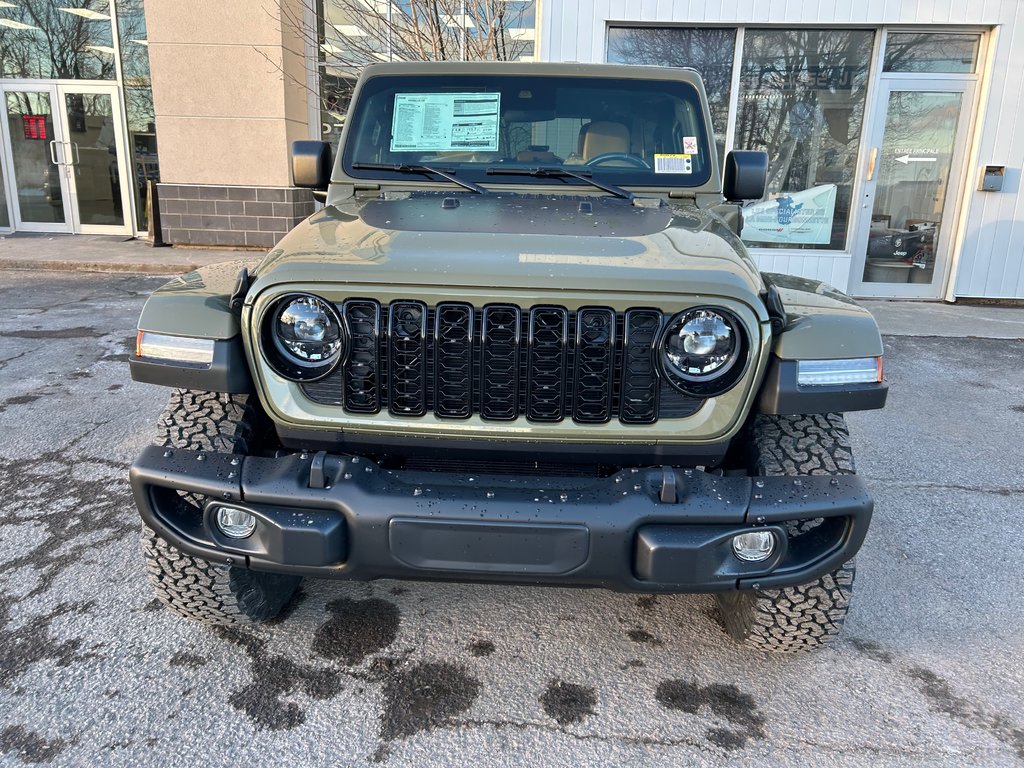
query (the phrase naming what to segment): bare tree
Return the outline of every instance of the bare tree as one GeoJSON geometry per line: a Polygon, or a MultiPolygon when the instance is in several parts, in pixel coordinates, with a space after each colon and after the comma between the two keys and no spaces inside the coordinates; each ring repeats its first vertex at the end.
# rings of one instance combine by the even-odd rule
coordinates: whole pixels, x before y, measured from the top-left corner
{"type": "Polygon", "coordinates": [[[378,61],[515,60],[533,50],[532,22],[524,25],[526,18],[532,19],[533,3],[525,0],[410,0],[401,3],[388,0],[322,0],[323,38],[321,48],[327,62],[336,66],[358,68],[378,61]]]}
{"type": "Polygon", "coordinates": [[[115,68],[107,2],[103,0],[86,0],[72,10],[58,0],[29,0],[4,12],[9,24],[0,27],[0,75],[13,78],[114,79],[115,68]],[[101,24],[105,16],[109,21],[101,24]]]}
{"type": "MultiPolygon", "coordinates": [[[[286,4],[280,6],[282,21],[307,50],[317,50],[316,67],[324,134],[337,133],[343,123],[355,81],[362,68],[370,64],[389,61],[491,60],[504,61],[518,60],[533,53],[535,0],[315,0],[316,24],[311,28],[299,9],[286,4]]],[[[292,82],[295,86],[306,87],[305,83],[292,82]]]]}
{"type": "Polygon", "coordinates": [[[643,27],[611,27],[608,36],[608,61],[614,63],[693,68],[700,73],[707,93],[714,131],[718,139],[723,138],[727,126],[736,33],[735,29],[723,28],[665,28],[643,27]]]}

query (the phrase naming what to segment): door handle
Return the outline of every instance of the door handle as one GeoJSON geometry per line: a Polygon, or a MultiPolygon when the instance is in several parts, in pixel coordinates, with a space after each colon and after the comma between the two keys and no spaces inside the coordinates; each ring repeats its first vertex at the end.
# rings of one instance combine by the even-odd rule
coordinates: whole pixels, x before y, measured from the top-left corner
{"type": "Polygon", "coordinates": [[[57,165],[61,164],[58,160],[56,154],[56,146],[58,142],[55,140],[51,140],[49,143],[49,149],[51,161],[52,165],[57,165]]]}
{"type": "Polygon", "coordinates": [[[878,154],[878,147],[872,147],[869,157],[866,178],[868,182],[874,180],[878,154]]]}
{"type": "Polygon", "coordinates": [[[79,165],[80,160],[79,147],[77,142],[68,142],[69,147],[70,151],[71,161],[67,165],[75,166],[79,165]]]}

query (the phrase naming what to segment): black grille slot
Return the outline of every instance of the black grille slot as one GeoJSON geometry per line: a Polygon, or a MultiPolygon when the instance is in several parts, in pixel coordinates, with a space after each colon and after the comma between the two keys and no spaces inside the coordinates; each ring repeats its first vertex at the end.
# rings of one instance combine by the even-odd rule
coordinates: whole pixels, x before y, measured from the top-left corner
{"type": "Polygon", "coordinates": [[[620,420],[625,423],[645,424],[652,423],[657,419],[659,400],[659,380],[656,368],[655,348],[662,322],[662,314],[659,310],[633,309],[626,312],[624,317],[623,358],[621,373],[620,420]]]}
{"type": "Polygon", "coordinates": [[[435,413],[441,417],[468,418],[472,413],[472,401],[474,314],[472,306],[461,304],[441,304],[436,307],[433,349],[435,358],[434,381],[435,413]]]}
{"type": "Polygon", "coordinates": [[[405,416],[423,416],[426,412],[426,386],[427,376],[426,363],[427,307],[419,302],[404,301],[392,303],[389,308],[388,338],[389,378],[389,412],[394,415],[405,416]]]}
{"type": "Polygon", "coordinates": [[[484,308],[481,337],[481,415],[486,418],[498,420],[512,420],[518,416],[521,325],[521,313],[519,307],[507,305],[491,305],[484,308]]]}
{"type": "Polygon", "coordinates": [[[381,329],[380,306],[376,301],[364,300],[348,300],[343,306],[343,313],[350,336],[350,346],[348,359],[344,369],[344,401],[346,410],[356,413],[377,413],[381,408],[379,389],[380,362],[379,353],[381,329]]]}
{"type": "Polygon", "coordinates": [[[579,310],[576,331],[576,353],[574,382],[573,417],[575,421],[583,423],[603,423],[610,420],[612,412],[612,400],[614,377],[616,316],[612,310],[605,308],[587,308],[579,310]]]}
{"type": "Polygon", "coordinates": [[[689,417],[703,406],[704,400],[681,394],[659,375],[656,345],[664,321],[660,309],[636,308],[619,314],[607,307],[586,307],[574,312],[558,306],[537,306],[526,312],[514,305],[494,304],[479,308],[463,303],[449,302],[430,307],[419,301],[401,300],[384,306],[371,299],[352,299],[339,306],[350,334],[349,358],[326,378],[301,384],[304,394],[316,403],[343,407],[349,413],[370,414],[385,410],[396,416],[418,417],[431,412],[442,418],[468,418],[476,414],[486,420],[513,420],[522,415],[536,423],[553,423],[569,418],[580,423],[603,424],[617,417],[623,424],[649,424],[661,419],[689,417]]]}
{"type": "Polygon", "coordinates": [[[527,395],[527,415],[532,421],[553,422],[563,420],[565,413],[566,388],[568,379],[568,311],[559,307],[539,307],[531,310],[529,320],[527,395]]]}

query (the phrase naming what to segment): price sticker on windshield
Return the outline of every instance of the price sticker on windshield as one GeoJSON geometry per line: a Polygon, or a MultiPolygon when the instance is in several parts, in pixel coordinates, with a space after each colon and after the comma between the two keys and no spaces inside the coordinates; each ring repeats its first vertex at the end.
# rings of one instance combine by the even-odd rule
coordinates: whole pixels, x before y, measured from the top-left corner
{"type": "Polygon", "coordinates": [[[689,154],[655,154],[655,167],[654,169],[656,174],[692,174],[692,156],[689,154]]]}
{"type": "Polygon", "coordinates": [[[471,92],[467,93],[399,93],[395,95],[391,145],[391,152],[419,151],[496,151],[498,147],[498,135],[500,108],[500,93],[471,92]]]}

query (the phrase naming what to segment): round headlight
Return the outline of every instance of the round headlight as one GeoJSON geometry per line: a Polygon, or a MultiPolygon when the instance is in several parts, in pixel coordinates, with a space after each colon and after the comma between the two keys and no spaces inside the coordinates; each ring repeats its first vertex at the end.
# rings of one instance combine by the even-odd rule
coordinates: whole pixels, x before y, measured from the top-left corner
{"type": "Polygon", "coordinates": [[[662,369],[668,379],[679,389],[685,393],[702,396],[713,396],[723,392],[735,384],[742,372],[742,366],[736,364],[744,357],[746,344],[740,322],[728,311],[711,307],[698,307],[677,314],[666,325],[661,341],[662,369]]]}
{"type": "Polygon", "coordinates": [[[333,306],[318,297],[310,295],[293,295],[281,299],[266,316],[264,339],[272,343],[264,345],[269,361],[278,373],[292,379],[306,381],[322,377],[331,371],[343,356],[346,344],[345,329],[333,306]]]}

